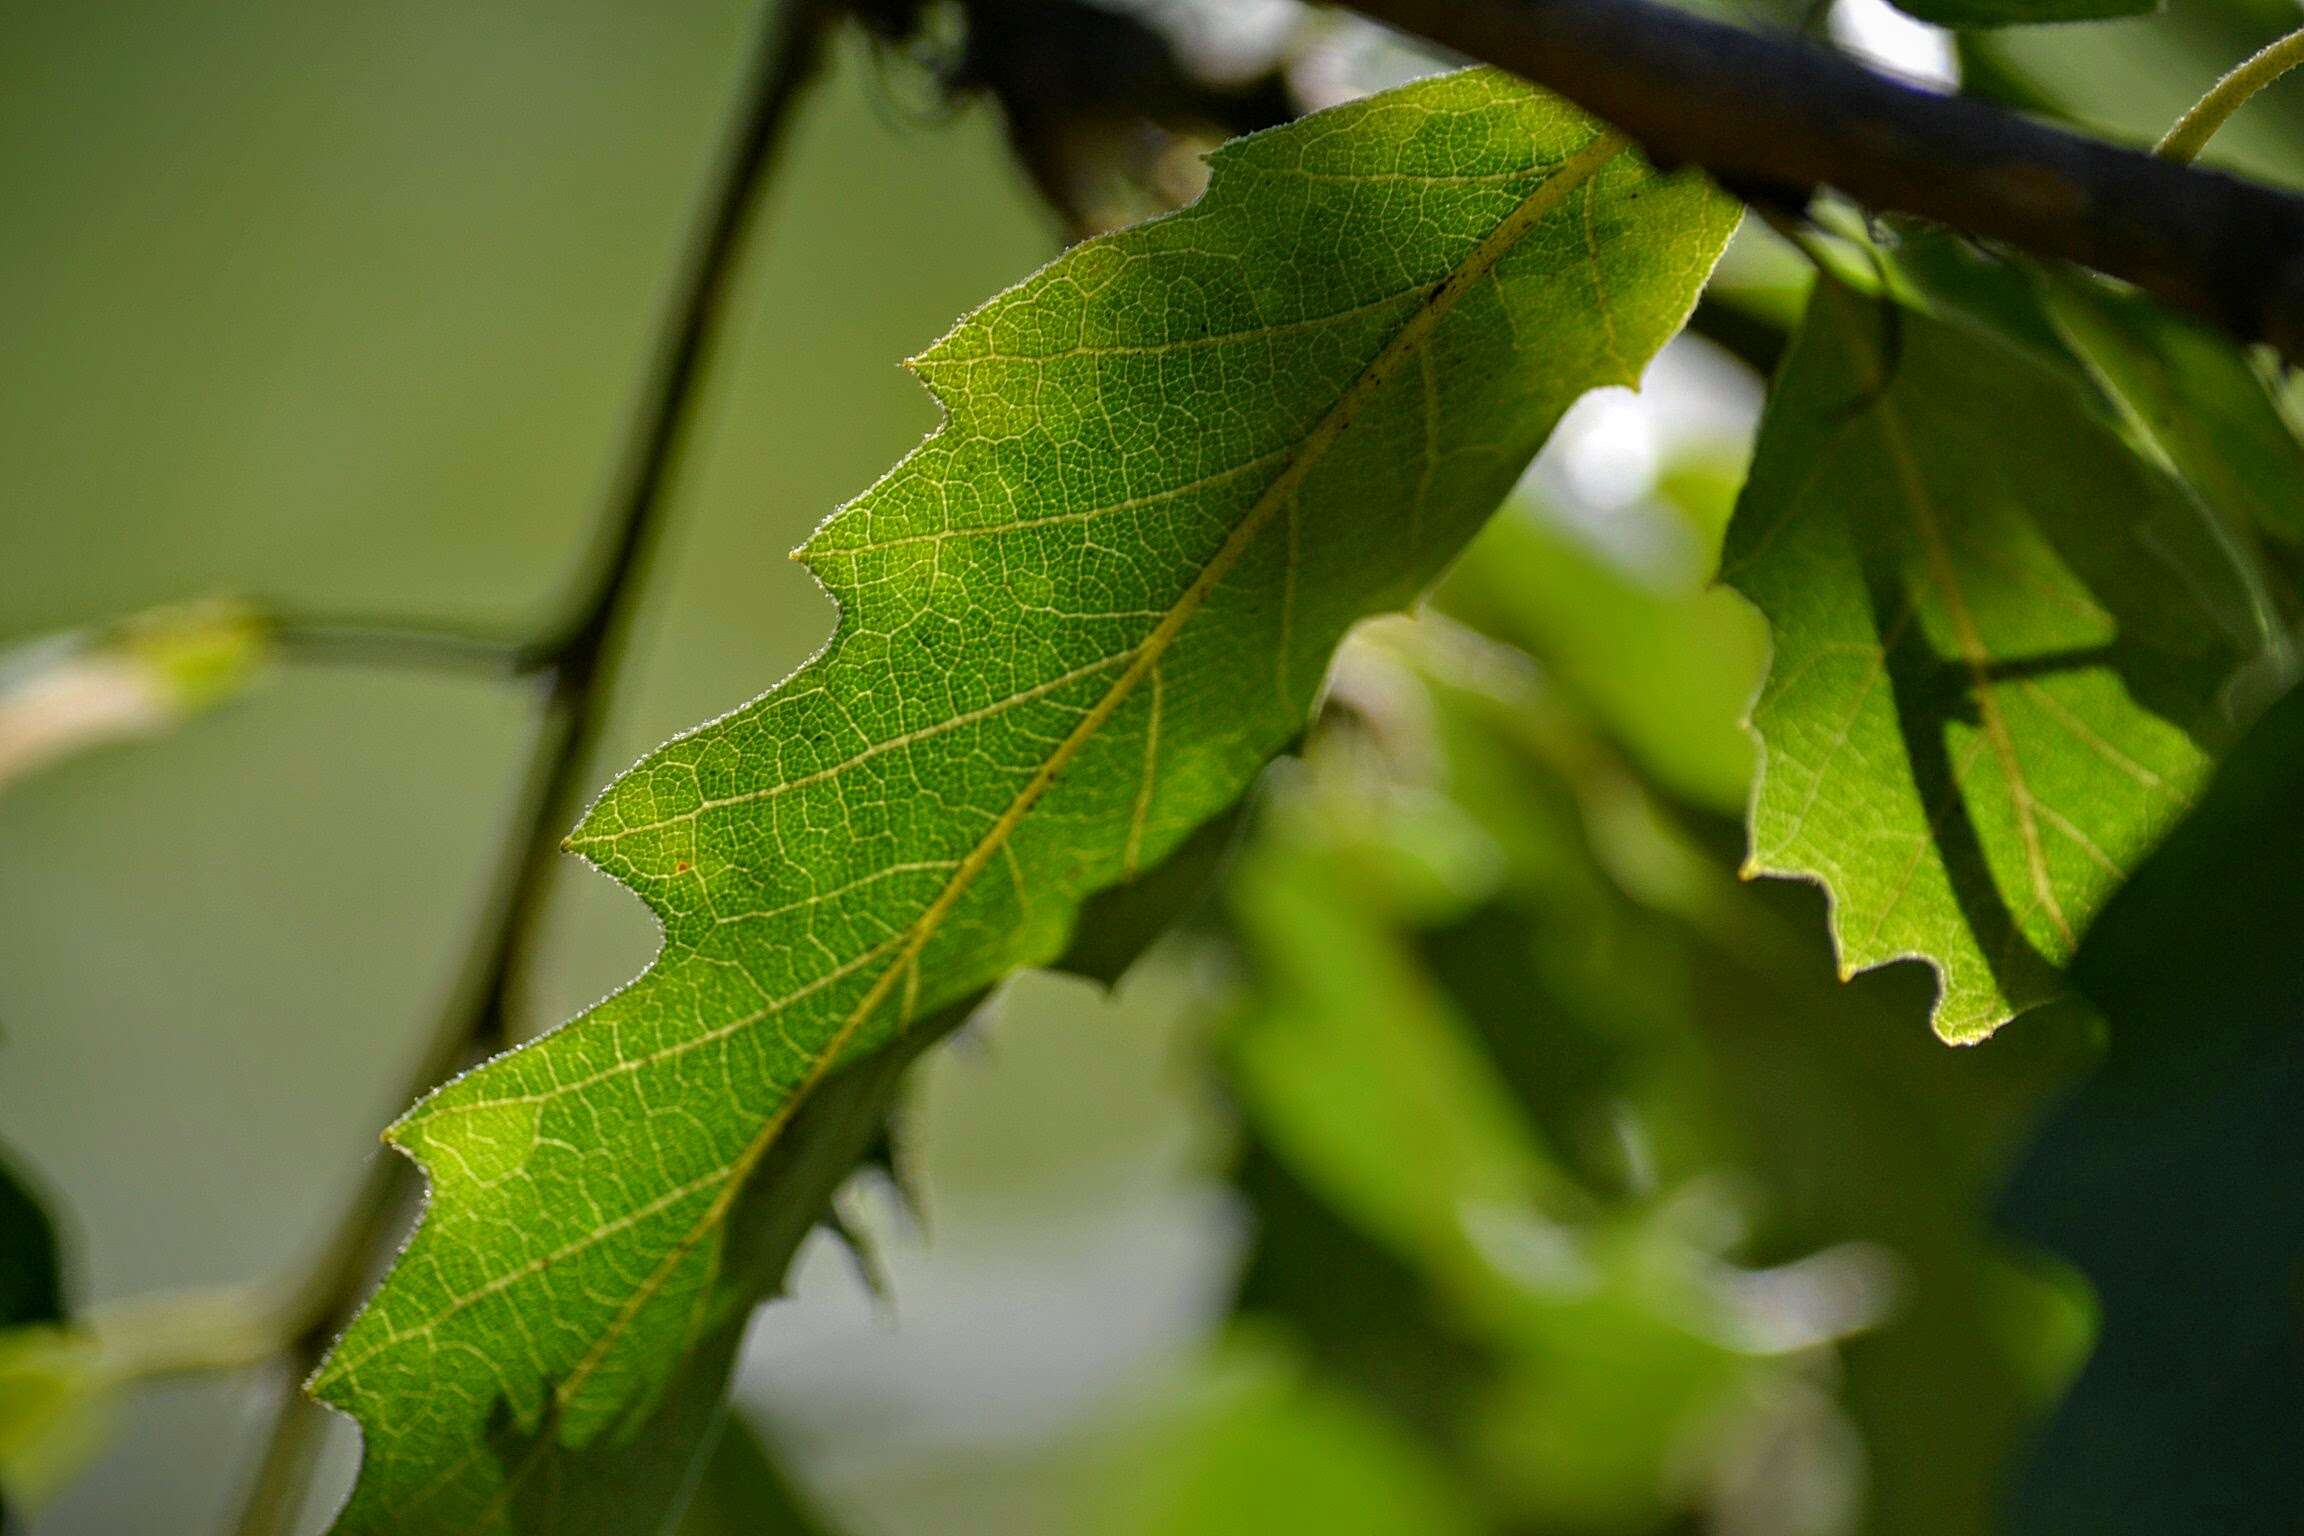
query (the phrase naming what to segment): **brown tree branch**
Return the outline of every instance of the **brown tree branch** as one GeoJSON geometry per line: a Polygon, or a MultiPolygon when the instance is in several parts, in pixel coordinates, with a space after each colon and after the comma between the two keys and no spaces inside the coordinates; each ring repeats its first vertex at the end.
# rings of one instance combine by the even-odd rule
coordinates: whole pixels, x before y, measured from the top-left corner
{"type": "Polygon", "coordinates": [[[1876,210],[1915,214],[2043,256],[2067,259],[2128,282],[2247,341],[2267,341],[2292,363],[2304,362],[2304,198],[2217,172],[2177,164],[2042,123],[1980,101],[1930,92],[1887,78],[1811,41],[1744,30],[1642,0],[1348,0],[1353,10],[1471,57],[1497,65],[1570,99],[1638,140],[1660,164],[1700,166],[1746,197],[1797,200],[1828,187],[1876,210]]]}
{"type": "MultiPolygon", "coordinates": [[[[414,1099],[486,1051],[507,1044],[507,1014],[522,958],[534,941],[562,835],[581,809],[584,775],[606,719],[631,618],[663,521],[672,475],[752,214],[798,104],[819,73],[831,11],[827,0],[771,0],[734,132],[714,177],[684,260],[619,473],[603,510],[594,555],[564,615],[542,638],[526,645],[423,627],[285,621],[280,628],[290,648],[325,657],[476,667],[539,680],[542,709],[479,928],[464,959],[464,973],[424,1046],[402,1099],[414,1099]]],[[[415,1182],[412,1163],[378,1152],[312,1266],[288,1298],[288,1366],[273,1423],[237,1528],[241,1536],[281,1536],[296,1518],[318,1447],[322,1411],[300,1388],[357,1304],[390,1242],[404,1225],[415,1182]]]]}

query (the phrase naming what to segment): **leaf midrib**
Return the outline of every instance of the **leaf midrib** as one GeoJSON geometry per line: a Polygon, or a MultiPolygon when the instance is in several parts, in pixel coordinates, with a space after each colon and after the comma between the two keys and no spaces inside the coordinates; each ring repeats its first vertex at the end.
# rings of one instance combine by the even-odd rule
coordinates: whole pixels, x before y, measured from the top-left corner
{"type": "MultiPolygon", "coordinates": [[[[1866,387],[1879,390],[1869,415],[1889,461],[1898,487],[1911,512],[1930,580],[1941,596],[1963,666],[1970,676],[1980,725],[2007,786],[2033,895],[2068,947],[2077,939],[2055,889],[2039,828],[2036,798],[2016,751],[2014,738],[2002,713],[1990,667],[1991,655],[1966,599],[1965,590],[1912,448],[1891,388],[1875,383],[1866,387]]],[[[1882,363],[1847,319],[1845,308],[1834,308],[1852,355],[1871,365],[1866,371],[1876,374],[1882,363]]]]}
{"type": "MultiPolygon", "coordinates": [[[[1287,505],[1362,407],[1405,359],[1422,345],[1473,284],[1487,276],[1533,227],[1628,146],[1621,136],[1603,131],[1565,159],[1436,285],[1305,436],[1222,545],[1136,648],[1126,669],[1047,756],[906,932],[897,953],[853,1010],[813,1056],[809,1068],[738,1157],[720,1171],[721,1192],[637,1288],[582,1358],[553,1390],[554,1409],[564,1408],[686,1257],[725,1219],[748,1176],[774,1144],[786,1124],[907,976],[950,912],[1065,768],[1118,710],[1283,506],[1287,505]]],[[[503,1507],[533,1462],[534,1451],[472,1528],[477,1531],[503,1507]]]]}

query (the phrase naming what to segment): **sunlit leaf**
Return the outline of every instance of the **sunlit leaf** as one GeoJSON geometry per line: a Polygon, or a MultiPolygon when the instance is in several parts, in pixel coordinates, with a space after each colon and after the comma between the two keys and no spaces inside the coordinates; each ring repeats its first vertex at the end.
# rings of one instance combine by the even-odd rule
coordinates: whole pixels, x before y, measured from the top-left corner
{"type": "Polygon", "coordinates": [[[1059,955],[1083,898],[1161,860],[1298,732],[1335,642],[1357,616],[1409,598],[1480,524],[1568,403],[1593,383],[1628,379],[1684,318],[1734,219],[1731,206],[1694,179],[1662,180],[1586,119],[1497,75],[1472,72],[1422,83],[1227,147],[1204,200],[1177,216],[1083,246],[971,317],[913,365],[950,412],[947,426],[814,536],[800,553],[844,608],[827,649],[773,693],[657,751],[602,795],[570,844],[644,897],[666,929],[662,955],[644,978],[565,1029],[438,1092],[391,1131],[433,1181],[423,1228],[319,1375],[316,1390],[363,1421],[364,1474],[342,1529],[508,1530],[518,1468],[470,1451],[490,1422],[568,1449],[615,1439],[660,1391],[670,1364],[750,1299],[718,1283],[732,1215],[795,1108],[833,1067],[1017,968],[1059,955]]]}
{"type": "Polygon", "coordinates": [[[1469,1501],[1421,1446],[1362,1403],[1309,1377],[1280,1340],[1250,1333],[1226,1342],[1169,1424],[1155,1428],[1099,1489],[1082,1524],[1094,1536],[1260,1536],[1279,1531],[1319,1531],[1333,1536],[1470,1536],[1484,1528],[1469,1501]]]}
{"type": "Polygon", "coordinates": [[[2225,529],[2104,423],[2061,373],[1962,325],[1870,300],[1828,281],[1820,286],[1769,406],[1753,471],[1729,535],[1722,575],[1769,617],[1776,655],[1753,715],[1763,761],[1751,818],[1751,872],[1812,877],[1827,887],[1843,970],[1924,958],[1940,975],[1935,1027],[1947,1040],[1973,1040],[2064,989],[2058,970],[2125,871],[2173,824],[2232,727],[2233,687],[2264,641],[2250,579],[2225,529]]]}

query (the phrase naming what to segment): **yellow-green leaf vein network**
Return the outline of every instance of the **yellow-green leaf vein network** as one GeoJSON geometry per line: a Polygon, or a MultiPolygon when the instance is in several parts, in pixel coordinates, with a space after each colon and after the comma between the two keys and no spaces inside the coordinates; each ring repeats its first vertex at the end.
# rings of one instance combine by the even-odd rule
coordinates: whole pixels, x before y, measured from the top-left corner
{"type": "Polygon", "coordinates": [[[2100,419],[2067,377],[1954,321],[1885,307],[1829,280],[1820,283],[1773,392],[1752,471],[1728,535],[1722,576],[1767,614],[1774,638],[1774,665],[1751,715],[1763,752],[1751,813],[1751,872],[1814,877],[1831,893],[1833,930],[1845,972],[1918,957],[1938,971],[1937,1032],[1967,1042],[2064,991],[2060,970],[2104,901],[2189,804],[2217,746],[2231,734],[2234,682],[2261,655],[2263,638],[2243,557],[2210,514],[2100,419]]]}
{"type": "Polygon", "coordinates": [[[1660,177],[1573,110],[1489,72],[1435,78],[1224,147],[1205,198],[1179,214],[1080,247],[969,317],[913,365],[949,416],[939,431],[797,552],[840,602],[839,626],[821,654],[764,697],[661,748],[620,778],[587,814],[570,845],[642,896],[664,924],[663,952],[645,976],[564,1028],[440,1090],[389,1133],[429,1174],[430,1207],[410,1248],[323,1367],[315,1390],[362,1421],[364,1469],[342,1531],[516,1530],[492,1427],[581,1444],[629,1420],[726,1304],[710,1283],[731,1203],[796,1104],[833,1064],[1014,969],[1057,956],[1083,897],[1151,865],[1242,789],[1304,723],[1333,647],[1355,618],[1413,597],[1504,495],[1564,408],[1589,386],[1627,382],[1683,321],[1733,224],[1734,206],[1695,179],[1660,177]]]}

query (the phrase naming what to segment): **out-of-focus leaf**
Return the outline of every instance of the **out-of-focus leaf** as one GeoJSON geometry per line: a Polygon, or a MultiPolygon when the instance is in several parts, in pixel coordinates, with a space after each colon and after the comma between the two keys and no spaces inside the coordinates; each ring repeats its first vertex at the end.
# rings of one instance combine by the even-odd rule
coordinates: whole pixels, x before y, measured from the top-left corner
{"type": "Polygon", "coordinates": [[[1763,760],[1751,818],[1751,872],[1813,877],[1832,894],[1832,930],[1845,973],[1907,957],[1927,960],[1941,978],[1934,1023],[1946,1040],[1971,1041],[2065,990],[2058,971],[2127,867],[2175,820],[2232,725],[2229,690],[2262,650],[2251,579],[2223,528],[2094,415],[2073,384],[2053,370],[1964,327],[1822,282],[1771,399],[1753,471],[1730,531],[1722,575],[1769,617],[1776,656],[1753,715],[1763,760]]]}
{"type": "Polygon", "coordinates": [[[60,1324],[30,1324],[0,1332],[0,1502],[17,1512],[37,1505],[63,1485],[100,1446],[109,1421],[113,1383],[98,1343],[85,1333],[60,1324]]]}
{"type": "MultiPolygon", "coordinates": [[[[1558,1205],[1569,1193],[1540,1152],[1516,1107],[1411,951],[1363,906],[1337,898],[1337,880],[1350,876],[1301,846],[1276,848],[1269,838],[1250,851],[1232,882],[1234,918],[1257,963],[1257,986],[1231,1045],[1231,1074],[1263,1136],[1351,1220],[1412,1261],[1441,1268],[1458,1288],[1476,1287],[1488,1266],[1478,1253],[1483,1219],[1558,1205]]],[[[1275,815],[1318,816],[1282,802],[1275,815]]]]}
{"type": "Polygon", "coordinates": [[[2268,712],[2220,770],[2195,811],[2108,906],[2074,961],[2073,979],[2109,1022],[2109,1048],[2100,1069],[2050,1121],[2012,1185],[2006,1209],[2012,1226],[2078,1265],[2096,1288],[2102,1328],[2094,1355],[2032,1453],[2016,1499],[2016,1530],[2027,1536],[2283,1536],[2304,1527],[2304,1481],[2295,1473],[2304,1430],[2304,1090],[2304,693],[2292,693],[2268,712]]]}
{"type": "Polygon", "coordinates": [[[316,1378],[316,1392],[363,1423],[363,1473],[342,1530],[507,1529],[515,1471],[468,1449],[492,1420],[577,1452],[644,1416],[676,1360],[751,1300],[724,1280],[731,1222],[793,1111],[830,1069],[1019,967],[1059,957],[1085,897],[1153,864],[1227,804],[1300,729],[1336,641],[1365,612],[1403,602],[1433,577],[1493,509],[1569,402],[1595,383],[1628,379],[1681,323],[1735,219],[1734,206],[1695,177],[1661,177],[1588,119],[1498,74],[1447,75],[1236,143],[1215,155],[1207,197],[1176,216],[1086,244],[973,315],[914,365],[951,413],[946,427],[811,538],[800,556],[842,601],[841,624],[826,649],[773,693],[656,751],[601,796],[570,844],[641,895],[665,925],[663,952],[645,976],[570,1026],[446,1086],[389,1133],[433,1181],[424,1225],[316,1378]]]}
{"type": "Polygon", "coordinates": [[[1488,558],[1469,559],[1442,585],[1438,603],[1486,632],[1524,648],[1597,713],[1625,750],[1667,787],[1700,805],[1727,811],[1741,809],[1748,796],[1754,751],[1740,721],[1768,654],[1764,629],[1734,596],[1716,591],[1672,592],[1645,583],[1537,516],[1512,513],[1494,520],[1479,542],[1496,547],[1488,558]]]}
{"type": "Polygon", "coordinates": [[[1098,1536],[1272,1536],[1276,1532],[1315,1531],[1325,1536],[1471,1536],[1482,1529],[1464,1495],[1418,1443],[1350,1397],[1309,1378],[1281,1341],[1249,1335],[1235,1336],[1212,1362],[1196,1402],[1136,1453],[1096,1501],[1087,1527],[1098,1536]]]}
{"type": "MultiPolygon", "coordinates": [[[[1961,33],[1962,88],[2028,111],[2073,120],[2084,132],[2121,142],[2150,144],[2159,138],[2221,75],[2297,25],[2296,8],[2285,0],[2207,0],[2203,3],[2166,6],[2148,20],[2117,26],[2085,26],[1961,33]]],[[[2203,157],[2207,163],[2277,185],[2304,185],[2304,98],[2284,88],[2262,92],[2220,129],[2203,157]]]]}
{"type": "Polygon", "coordinates": [[[1852,1243],[1883,1256],[1883,1320],[1841,1346],[1836,1397],[1863,1450],[1865,1536],[2001,1536],[2000,1499],[2022,1427],[2053,1394],[2078,1355],[2080,1327],[2064,1295],[2002,1249],[1989,1225],[1989,1204],[2038,1108],[2083,1059],[2081,1009],[2052,1007],[1970,1051],[1953,1052],[1907,1022],[1927,1001],[1922,976],[1898,967],[1836,986],[1821,970],[1826,950],[1814,891],[1767,882],[1744,887],[1746,936],[1694,950],[1690,981],[1715,1112],[1735,1144],[1727,1161],[1755,1186],[1761,1256],[1786,1257],[1852,1243]]]}
{"type": "MultiPolygon", "coordinates": [[[[1590,1283],[1543,1306],[1464,1305],[1463,1249],[1449,1240],[1437,1265],[1368,1217],[1344,1183],[1353,1159],[1309,1156],[1353,1129],[1348,1114],[1257,1144],[1239,1178],[1260,1223],[1241,1307],[1294,1332],[1323,1371],[1419,1430],[1489,1502],[1534,1530],[1660,1530],[1697,1508],[1726,1528],[1900,1536],[1990,1536],[2013,1434],[2069,1369],[2078,1341],[2067,1297],[1997,1252],[1984,1214],[2015,1136],[2071,1064],[2078,1009],[2049,1010],[1981,1051],[1955,1053],[1899,1024],[1926,1003],[1921,976],[1901,969],[1834,986],[1818,903],[1807,887],[1735,882],[1729,833],[1683,832],[1639,810],[1646,793],[1579,714],[1566,678],[1430,620],[1366,631],[1336,679],[1337,719],[1316,739],[1305,771],[1282,780],[1242,870],[1243,891],[1262,857],[1300,860],[1296,901],[1348,908],[1321,997],[1395,999],[1365,982],[1367,953],[1421,972],[1420,1006],[1483,1056],[1532,1134],[1533,1154],[1576,1189],[1535,1223],[1485,1226],[1533,1272],[1590,1283]]],[[[1395,1063],[1385,1034],[1340,1030],[1301,1037],[1313,1081],[1357,1070],[1380,1092],[1395,1063]]],[[[1521,549],[1484,537],[1468,555],[1480,591],[1508,587],[1521,549]]],[[[1362,1133],[1379,1144],[1422,1131],[1370,1115],[1362,1133]]],[[[1277,1107],[1247,1085],[1252,1136],[1277,1107]]]]}
{"type": "Polygon", "coordinates": [[[1231,908],[1252,974],[1228,1043],[1231,1080],[1259,1149],[1247,1166],[1264,1227],[1242,1304],[1301,1333],[1318,1362],[1424,1431],[1490,1503],[1538,1529],[1641,1530],[1697,1503],[1714,1462],[1717,1425],[1776,1347],[1747,1335],[1718,1258],[1643,1188],[1621,1205],[1599,1198],[1563,1162],[1626,1084],[1586,1077],[1594,1103],[1538,1129],[1570,1096],[1535,1072],[1502,1070],[1497,1036],[1519,1036],[1549,1066],[1573,1048],[1580,1025],[1611,1031],[1610,1005],[1582,1001],[1553,1014],[1554,986],[1573,993],[1617,898],[1551,866],[1590,863],[1574,828],[1552,825],[1558,796],[1481,760],[1521,758],[1510,675],[1482,679],[1479,654],[1445,642],[1425,673],[1411,660],[1433,620],[1406,636],[1396,625],[1357,648],[1336,689],[1356,719],[1321,736],[1302,770],[1280,777],[1231,884],[1231,908]],[[1462,996],[1423,943],[1475,931],[1500,985],[1462,996]],[[1420,797],[1440,799],[1471,819],[1457,836],[1488,841],[1488,857],[1434,861],[1424,831],[1441,817],[1399,814],[1420,797]],[[1496,1011],[1494,1033],[1465,1017],[1467,1001],[1496,1011]],[[1434,894],[1451,887],[1476,915],[1456,916],[1434,894]],[[1520,1079],[1544,1085],[1545,1099],[1522,1098],[1520,1079]]]}
{"type": "Polygon", "coordinates": [[[1376,1402],[1432,1443],[1449,1447],[1467,1444],[1483,1396],[1498,1375],[1494,1346],[1435,1308],[1423,1274],[1337,1215],[1263,1141],[1251,1139],[1233,1181],[1256,1220],[1254,1243],[1235,1297],[1236,1310],[1252,1319],[1283,1326],[1323,1376],[1376,1402]]]}

